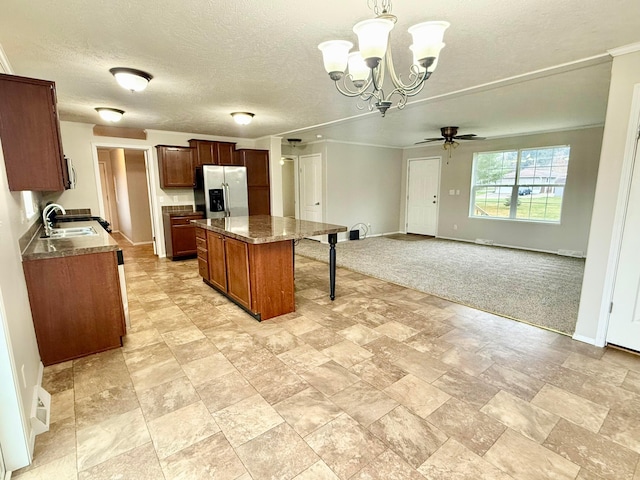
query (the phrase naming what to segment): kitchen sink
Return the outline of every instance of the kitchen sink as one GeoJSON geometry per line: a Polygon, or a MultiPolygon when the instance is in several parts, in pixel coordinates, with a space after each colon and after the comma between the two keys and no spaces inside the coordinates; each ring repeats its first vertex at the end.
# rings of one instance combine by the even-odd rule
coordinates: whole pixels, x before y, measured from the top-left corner
{"type": "Polygon", "coordinates": [[[42,239],[55,239],[68,238],[89,236],[93,236],[98,235],[97,231],[91,226],[86,226],[84,227],[79,227],[57,228],[52,229],[50,236],[46,237],[39,237],[42,239]]]}

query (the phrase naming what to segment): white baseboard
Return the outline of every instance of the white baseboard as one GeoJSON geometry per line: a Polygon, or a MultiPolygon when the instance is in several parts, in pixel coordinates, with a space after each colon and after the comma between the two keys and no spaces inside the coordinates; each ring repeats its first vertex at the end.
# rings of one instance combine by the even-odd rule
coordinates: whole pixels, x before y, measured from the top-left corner
{"type": "MultiPolygon", "coordinates": [[[[543,253],[547,253],[551,254],[558,255],[558,251],[547,250],[543,249],[539,249],[526,247],[516,246],[505,244],[494,243],[488,246],[507,248],[527,251],[531,251],[543,253]]],[[[457,241],[476,244],[481,244],[474,239],[472,240],[452,237],[440,236],[436,236],[436,238],[441,239],[457,241]]]]}
{"type": "Polygon", "coordinates": [[[574,333],[572,337],[574,340],[578,341],[599,347],[603,347],[606,345],[598,345],[595,339],[593,338],[582,335],[576,334],[574,333]]]}

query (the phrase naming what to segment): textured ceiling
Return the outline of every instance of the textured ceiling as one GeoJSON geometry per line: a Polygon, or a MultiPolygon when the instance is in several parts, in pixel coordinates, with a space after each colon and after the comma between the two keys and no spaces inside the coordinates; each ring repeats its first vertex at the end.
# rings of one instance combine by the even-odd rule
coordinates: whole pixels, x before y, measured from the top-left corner
{"type": "Polygon", "coordinates": [[[324,71],[317,43],[334,38],[356,39],[350,29],[356,21],[372,17],[365,0],[306,2],[298,0],[191,0],[184,2],[165,0],[64,0],[3,0],[0,4],[0,42],[16,74],[56,81],[60,114],[62,120],[101,123],[93,107],[107,106],[126,110],[123,126],[252,138],[281,134],[312,140],[318,132],[327,138],[385,145],[405,146],[439,133],[438,127],[455,123],[465,132],[494,136],[603,124],[611,63],[604,55],[610,49],[640,41],[640,2],[636,0],[545,0],[437,1],[395,0],[393,12],[399,20],[392,34],[393,53],[399,72],[409,68],[409,26],[420,21],[441,19],[451,22],[438,68],[422,93],[402,111],[391,110],[383,120],[377,113],[362,115],[354,100],[339,95],[324,71]],[[118,87],[108,70],[120,65],[149,71],[154,77],[145,93],[132,94],[118,87]],[[238,110],[255,112],[254,123],[244,128],[235,125],[228,113],[238,110]],[[541,69],[549,69],[545,74],[530,74],[541,69]]]}

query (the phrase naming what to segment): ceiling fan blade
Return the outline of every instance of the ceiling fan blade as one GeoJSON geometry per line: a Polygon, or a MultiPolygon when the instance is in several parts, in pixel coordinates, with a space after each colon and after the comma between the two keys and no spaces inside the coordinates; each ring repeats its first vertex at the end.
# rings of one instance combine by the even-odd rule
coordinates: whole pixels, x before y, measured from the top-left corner
{"type": "Polygon", "coordinates": [[[464,134],[460,135],[457,135],[452,138],[459,139],[472,139],[478,136],[475,134],[464,134]]]}
{"type": "Polygon", "coordinates": [[[427,138],[423,140],[426,142],[441,141],[446,139],[442,137],[433,137],[431,138],[427,138]]]}

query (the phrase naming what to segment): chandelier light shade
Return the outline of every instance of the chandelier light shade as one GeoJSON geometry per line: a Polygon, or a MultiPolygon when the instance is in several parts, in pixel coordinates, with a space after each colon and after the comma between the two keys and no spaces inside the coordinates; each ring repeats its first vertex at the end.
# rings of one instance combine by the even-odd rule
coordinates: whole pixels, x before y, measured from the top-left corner
{"type": "Polygon", "coordinates": [[[333,80],[339,80],[342,76],[347,66],[348,52],[354,46],[351,42],[339,40],[322,42],[318,47],[322,52],[324,65],[325,69],[333,80]]]}
{"type": "Polygon", "coordinates": [[[384,18],[376,18],[357,23],[353,28],[354,33],[358,36],[358,43],[361,55],[369,68],[373,68],[377,67],[380,61],[384,56],[388,47],[389,32],[394,28],[394,22],[384,18]]]}
{"type": "Polygon", "coordinates": [[[109,70],[112,75],[113,75],[120,86],[133,92],[139,92],[144,90],[147,88],[148,84],[153,77],[149,74],[143,71],[131,68],[117,67],[109,70]]]}
{"type": "Polygon", "coordinates": [[[97,107],[95,109],[103,120],[114,123],[120,121],[122,117],[125,112],[122,110],[113,108],[103,107],[97,107]]]}
{"type": "Polygon", "coordinates": [[[384,117],[388,109],[393,105],[392,96],[397,98],[396,106],[400,109],[404,108],[409,97],[414,96],[421,92],[437,65],[441,50],[445,45],[443,41],[445,30],[451,25],[444,21],[429,21],[420,23],[408,28],[414,43],[409,47],[413,56],[413,63],[409,68],[409,73],[404,82],[397,74],[393,64],[390,41],[390,33],[398,19],[391,12],[391,0],[369,0],[368,2],[377,17],[357,23],[353,28],[358,40],[358,50],[350,53],[353,43],[343,40],[334,40],[321,43],[318,48],[322,51],[325,69],[341,94],[350,97],[357,97],[360,101],[356,106],[363,110],[367,104],[369,110],[377,109],[384,117]],[[392,84],[385,92],[384,85],[386,72],[392,84]]]}
{"type": "Polygon", "coordinates": [[[250,124],[254,116],[254,114],[249,112],[232,112],[231,115],[236,123],[240,125],[246,125],[250,124]]]}

